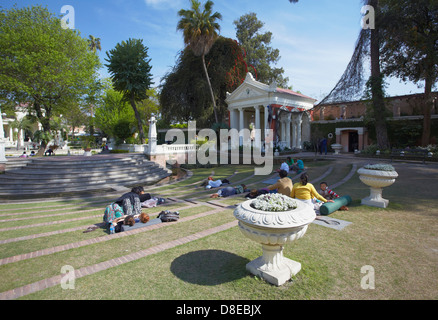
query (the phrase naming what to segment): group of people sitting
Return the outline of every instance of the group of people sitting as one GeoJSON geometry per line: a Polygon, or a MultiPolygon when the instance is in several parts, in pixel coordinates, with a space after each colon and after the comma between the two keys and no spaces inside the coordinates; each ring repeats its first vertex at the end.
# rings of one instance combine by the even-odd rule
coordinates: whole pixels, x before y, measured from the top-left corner
{"type": "MultiPolygon", "coordinates": [[[[145,193],[143,186],[139,186],[131,189],[131,191],[122,195],[114,202],[107,206],[104,213],[103,220],[110,226],[119,227],[122,225],[126,225],[133,226],[137,222],[147,223],[151,218],[146,213],[142,213],[142,207],[148,207],[146,204],[151,200],[155,199],[149,193],[145,193]]],[[[158,203],[162,203],[159,199],[158,199],[158,203]]]]}
{"type": "Polygon", "coordinates": [[[304,164],[303,160],[299,159],[296,159],[296,163],[291,157],[287,157],[287,160],[281,164],[280,168],[276,171],[279,172],[282,170],[286,171],[287,173],[291,172],[295,172],[298,174],[303,172],[304,170],[304,164]]]}
{"type": "MultiPolygon", "coordinates": [[[[300,177],[300,182],[293,184],[291,179],[288,176],[288,172],[281,170],[279,172],[280,179],[274,184],[262,189],[253,189],[246,197],[252,199],[256,198],[260,195],[270,193],[278,193],[301,201],[313,207],[316,212],[319,212],[319,208],[326,202],[334,202],[334,199],[341,197],[332,190],[328,188],[327,182],[320,182],[320,191],[317,191],[313,184],[309,182],[309,177],[307,173],[303,173],[300,177]]],[[[339,210],[348,210],[348,207],[344,206],[339,210]]]]}

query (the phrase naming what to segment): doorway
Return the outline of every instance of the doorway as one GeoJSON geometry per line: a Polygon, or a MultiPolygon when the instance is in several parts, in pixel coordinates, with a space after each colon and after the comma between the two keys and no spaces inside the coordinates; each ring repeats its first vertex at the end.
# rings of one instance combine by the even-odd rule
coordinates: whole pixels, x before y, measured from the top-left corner
{"type": "Polygon", "coordinates": [[[354,151],[359,149],[359,136],[357,131],[352,132],[351,130],[349,133],[349,152],[354,152],[354,151]]]}

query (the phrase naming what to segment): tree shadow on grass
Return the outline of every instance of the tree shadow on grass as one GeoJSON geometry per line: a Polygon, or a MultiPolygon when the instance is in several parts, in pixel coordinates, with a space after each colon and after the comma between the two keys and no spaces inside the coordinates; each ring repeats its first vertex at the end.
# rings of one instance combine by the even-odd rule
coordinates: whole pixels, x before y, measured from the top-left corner
{"type": "Polygon", "coordinates": [[[243,278],[247,276],[246,268],[246,264],[251,262],[247,259],[228,252],[217,250],[201,250],[199,251],[190,252],[175,259],[172,263],[170,268],[173,274],[182,280],[194,284],[212,286],[229,282],[243,278]]]}

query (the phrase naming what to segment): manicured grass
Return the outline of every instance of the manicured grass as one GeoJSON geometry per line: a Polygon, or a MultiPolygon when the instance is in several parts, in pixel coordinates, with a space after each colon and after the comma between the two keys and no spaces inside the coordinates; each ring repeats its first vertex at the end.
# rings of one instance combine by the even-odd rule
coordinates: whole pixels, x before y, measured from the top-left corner
{"type": "MultiPolygon", "coordinates": [[[[74,290],[63,290],[59,285],[25,296],[20,299],[82,299],[185,300],[264,300],[321,299],[432,299],[438,299],[438,244],[437,240],[438,220],[438,200],[434,186],[438,178],[438,166],[394,163],[400,176],[394,185],[384,189],[383,196],[391,201],[388,209],[381,209],[362,206],[360,200],[369,195],[369,188],[360,182],[357,174],[334,190],[339,194],[352,196],[353,200],[349,211],[337,211],[330,216],[353,223],[341,231],[311,224],[304,238],[285,246],[284,256],[302,263],[302,271],[282,288],[273,286],[247,272],[244,265],[263,254],[260,245],[249,240],[235,227],[111,268],[77,279],[74,290]],[[375,272],[375,290],[366,290],[360,286],[366,274],[361,272],[364,266],[371,266],[375,272]]],[[[150,191],[154,194],[167,193],[173,197],[187,198],[196,196],[201,203],[193,207],[187,207],[190,203],[172,203],[168,208],[180,211],[182,216],[195,217],[189,221],[167,224],[161,228],[90,244],[0,266],[4,279],[0,284],[0,293],[47,278],[59,275],[62,266],[70,265],[78,269],[159,245],[234,221],[233,210],[206,204],[213,190],[194,189],[198,182],[215,171],[215,176],[228,177],[238,170],[237,179],[247,179],[245,184],[258,187],[267,186],[262,183],[268,177],[255,177],[250,167],[227,166],[218,168],[194,170],[193,178],[172,185],[174,194],[164,187],[150,191]]],[[[102,228],[87,234],[81,230],[5,244],[0,247],[0,258],[3,258],[94,238],[109,237],[102,228]]],[[[316,179],[333,167],[332,172],[323,179],[333,185],[349,174],[352,168],[352,160],[305,162],[311,180],[316,179]]],[[[43,232],[90,225],[102,221],[100,217],[35,228],[0,232],[0,240],[43,232]]],[[[215,199],[214,202],[227,206],[245,201],[243,195],[226,199],[215,199]]],[[[94,202],[74,202],[84,210],[94,202]]],[[[5,205],[0,214],[18,212],[5,205]]],[[[25,220],[10,225],[24,226],[32,224],[25,220]]],[[[70,206],[72,202],[59,201],[51,204],[70,206]]],[[[159,207],[145,210],[150,213],[164,209],[159,207]]],[[[35,218],[36,222],[47,221],[47,218],[35,218]]],[[[78,216],[94,215],[79,211],[78,216]]],[[[357,163],[359,168],[366,160],[361,159],[357,163]]],[[[31,211],[29,217],[42,215],[31,211]]]]}

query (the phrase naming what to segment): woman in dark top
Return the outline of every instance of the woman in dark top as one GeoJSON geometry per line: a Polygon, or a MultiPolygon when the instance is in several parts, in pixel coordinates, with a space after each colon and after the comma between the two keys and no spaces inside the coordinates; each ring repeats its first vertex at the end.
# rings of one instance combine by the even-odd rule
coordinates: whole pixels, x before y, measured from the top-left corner
{"type": "Polygon", "coordinates": [[[147,197],[151,195],[144,193],[144,188],[140,186],[138,187],[134,187],[130,192],[123,195],[118,199],[115,202],[123,209],[124,215],[128,215],[132,216],[141,214],[141,202],[148,200],[147,197]]]}

